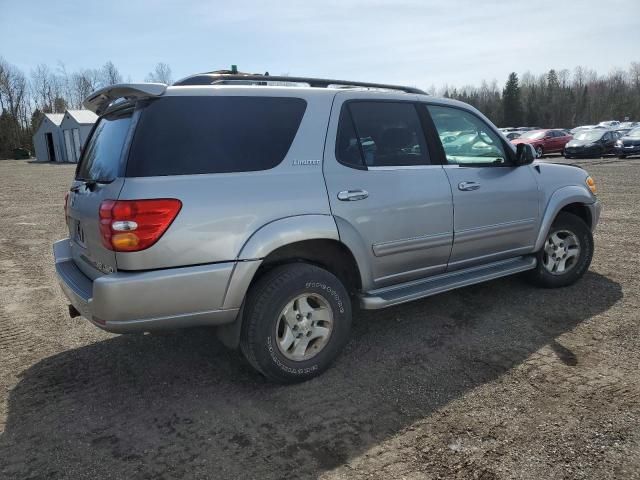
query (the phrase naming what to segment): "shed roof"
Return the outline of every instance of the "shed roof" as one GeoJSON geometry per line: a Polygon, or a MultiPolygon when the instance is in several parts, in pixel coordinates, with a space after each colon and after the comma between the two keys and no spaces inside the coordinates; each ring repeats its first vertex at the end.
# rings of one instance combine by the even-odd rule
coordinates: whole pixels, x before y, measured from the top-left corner
{"type": "Polygon", "coordinates": [[[89,110],[84,109],[82,110],[67,110],[66,113],[75,120],[78,124],[91,124],[95,123],[98,117],[95,113],[89,110]]]}
{"type": "Polygon", "coordinates": [[[57,126],[60,126],[64,117],[64,114],[60,113],[45,113],[44,116],[57,126]]]}

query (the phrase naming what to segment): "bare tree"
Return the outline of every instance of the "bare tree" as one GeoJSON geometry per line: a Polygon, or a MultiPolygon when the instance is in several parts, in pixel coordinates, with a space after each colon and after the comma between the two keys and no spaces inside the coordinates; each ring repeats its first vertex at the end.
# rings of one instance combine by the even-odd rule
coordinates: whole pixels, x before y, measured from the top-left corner
{"type": "Polygon", "coordinates": [[[151,72],[145,77],[145,81],[149,82],[153,82],[162,83],[169,85],[173,83],[172,78],[172,74],[170,66],[168,64],[160,62],[161,63],[157,63],[153,71],[151,72]]]}
{"type": "Polygon", "coordinates": [[[122,76],[119,72],[116,66],[109,60],[100,70],[100,82],[103,86],[107,86],[122,83],[122,76]]]}
{"type": "Polygon", "coordinates": [[[0,157],[7,155],[10,149],[21,145],[27,141],[30,131],[30,105],[28,84],[25,76],[21,71],[0,57],[0,157]]]}
{"type": "Polygon", "coordinates": [[[101,83],[100,78],[101,76],[99,71],[94,69],[88,69],[72,73],[70,77],[71,105],[75,108],[82,108],[83,101],[94,91],[100,87],[101,83]]]}

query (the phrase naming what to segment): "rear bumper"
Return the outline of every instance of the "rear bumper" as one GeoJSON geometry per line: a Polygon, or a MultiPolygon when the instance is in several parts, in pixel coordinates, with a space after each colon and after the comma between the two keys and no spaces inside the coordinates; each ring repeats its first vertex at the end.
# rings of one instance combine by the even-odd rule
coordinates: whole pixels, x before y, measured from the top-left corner
{"type": "MultiPolygon", "coordinates": [[[[139,272],[118,272],[91,280],[76,265],[71,256],[69,239],[56,242],[53,247],[57,277],[64,293],[75,308],[86,318],[101,329],[116,333],[125,333],[172,329],[196,326],[225,324],[235,322],[243,295],[234,294],[238,302],[224,302],[237,262],[229,262],[189,267],[139,272]]],[[[235,278],[233,284],[249,285],[247,280],[235,278]]],[[[251,269],[245,268],[236,270],[243,272],[251,269]]]]}

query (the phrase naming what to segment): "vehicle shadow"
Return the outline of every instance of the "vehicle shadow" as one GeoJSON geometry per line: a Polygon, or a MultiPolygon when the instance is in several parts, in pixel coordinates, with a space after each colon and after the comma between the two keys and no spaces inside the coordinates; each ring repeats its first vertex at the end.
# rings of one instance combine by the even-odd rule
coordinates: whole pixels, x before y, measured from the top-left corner
{"type": "Polygon", "coordinates": [[[238,353],[225,350],[206,329],[165,336],[120,336],[52,356],[29,368],[9,396],[7,428],[0,438],[0,473],[10,478],[40,477],[55,478],[313,478],[360,454],[475,387],[495,379],[550,342],[565,366],[576,362],[554,339],[609,308],[623,297],[621,285],[597,273],[588,273],[576,286],[558,290],[537,290],[516,277],[495,281],[386,310],[356,314],[352,340],[334,367],[318,378],[300,385],[280,386],[269,384],[247,366],[238,353]]]}

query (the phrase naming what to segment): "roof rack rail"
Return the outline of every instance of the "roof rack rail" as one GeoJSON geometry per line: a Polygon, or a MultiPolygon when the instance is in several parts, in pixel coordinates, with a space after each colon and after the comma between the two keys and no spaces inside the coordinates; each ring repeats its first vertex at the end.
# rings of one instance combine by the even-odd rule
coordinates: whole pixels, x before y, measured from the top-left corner
{"type": "Polygon", "coordinates": [[[395,90],[401,91],[406,93],[421,94],[427,94],[423,90],[413,87],[396,85],[328,79],[301,77],[281,76],[277,76],[254,74],[237,74],[203,73],[187,77],[178,81],[173,84],[175,86],[223,84],[245,82],[252,85],[256,83],[266,85],[267,82],[305,83],[311,87],[328,88],[331,86],[342,87],[356,87],[395,90]]]}

